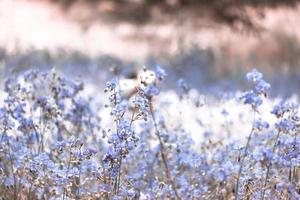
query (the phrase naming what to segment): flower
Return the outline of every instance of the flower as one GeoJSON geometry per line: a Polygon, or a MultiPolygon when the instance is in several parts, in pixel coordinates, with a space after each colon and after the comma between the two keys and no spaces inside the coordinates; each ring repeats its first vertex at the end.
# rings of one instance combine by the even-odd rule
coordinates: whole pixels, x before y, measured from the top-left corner
{"type": "Polygon", "coordinates": [[[252,70],[252,71],[246,74],[246,77],[249,82],[251,82],[255,83],[261,80],[263,77],[262,73],[261,73],[255,68],[253,69],[252,70]]]}
{"type": "Polygon", "coordinates": [[[244,100],[244,104],[248,104],[251,105],[254,110],[257,111],[257,109],[263,102],[261,95],[265,96],[266,97],[267,96],[267,92],[270,88],[271,87],[269,83],[265,82],[262,78],[263,78],[263,75],[255,69],[254,69],[246,75],[247,80],[254,83],[254,89],[246,92],[244,94],[240,99],[244,100]]]}
{"type": "Polygon", "coordinates": [[[287,133],[294,130],[295,128],[295,126],[293,122],[287,119],[284,119],[280,121],[281,122],[276,123],[276,128],[279,129],[279,130],[287,133]]]}
{"type": "Polygon", "coordinates": [[[273,114],[278,118],[283,117],[284,114],[292,110],[293,106],[289,103],[285,101],[281,101],[276,105],[274,106],[272,111],[270,112],[273,114]]]}
{"type": "Polygon", "coordinates": [[[258,94],[262,94],[266,96],[267,92],[269,91],[271,87],[269,83],[268,83],[263,80],[259,80],[255,86],[255,92],[258,94]]]}
{"type": "Polygon", "coordinates": [[[157,64],[155,72],[156,76],[158,79],[159,80],[164,80],[164,79],[167,75],[166,71],[160,66],[158,65],[157,64]]]}
{"type": "Polygon", "coordinates": [[[146,96],[149,97],[157,96],[158,95],[160,91],[159,90],[155,85],[151,84],[149,84],[143,91],[146,96]]]}
{"type": "Polygon", "coordinates": [[[135,107],[136,108],[138,109],[138,113],[137,113],[136,117],[141,117],[146,121],[148,116],[149,108],[149,101],[146,97],[143,91],[140,91],[134,98],[133,102],[135,107]]]}
{"type": "Polygon", "coordinates": [[[261,120],[263,119],[257,119],[259,120],[255,120],[254,125],[254,129],[257,131],[261,131],[265,129],[268,129],[269,127],[269,123],[266,121],[261,120]]]}
{"type": "Polygon", "coordinates": [[[255,108],[259,107],[263,102],[262,98],[255,93],[256,92],[250,91],[248,92],[246,92],[241,98],[243,101],[244,99],[244,104],[248,104],[255,108]]]}
{"type": "Polygon", "coordinates": [[[106,87],[104,91],[106,92],[110,91],[109,92],[113,91],[116,87],[117,85],[115,80],[112,80],[106,83],[106,87]]]}
{"type": "Polygon", "coordinates": [[[180,78],[177,82],[177,84],[182,93],[186,94],[190,91],[190,87],[184,79],[180,78]]]}

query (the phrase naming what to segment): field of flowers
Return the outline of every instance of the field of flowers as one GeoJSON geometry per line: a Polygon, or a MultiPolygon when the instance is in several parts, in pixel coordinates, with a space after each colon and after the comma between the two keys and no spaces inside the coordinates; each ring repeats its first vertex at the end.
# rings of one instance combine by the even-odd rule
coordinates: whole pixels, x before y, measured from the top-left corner
{"type": "Polygon", "coordinates": [[[0,200],[68,199],[115,199],[177,199],[208,199],[233,199],[237,200],[260,199],[300,199],[300,137],[299,133],[300,119],[298,97],[287,99],[269,98],[268,93],[271,86],[261,73],[255,69],[246,74],[245,81],[249,81],[249,90],[244,92],[224,93],[218,97],[207,95],[203,95],[189,85],[188,80],[178,79],[176,90],[160,90],[168,76],[163,68],[158,65],[154,71],[144,68],[134,83],[129,89],[124,86],[126,82],[121,74],[115,73],[112,80],[107,82],[104,90],[99,89],[97,85],[85,84],[81,81],[69,79],[55,70],[45,71],[31,70],[17,76],[13,76],[5,81],[4,91],[0,92],[0,200]]]}

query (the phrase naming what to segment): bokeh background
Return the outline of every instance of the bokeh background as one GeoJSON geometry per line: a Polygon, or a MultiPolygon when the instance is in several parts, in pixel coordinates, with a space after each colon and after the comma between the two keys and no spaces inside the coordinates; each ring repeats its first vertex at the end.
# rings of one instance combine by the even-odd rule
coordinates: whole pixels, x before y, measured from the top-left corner
{"type": "Polygon", "coordinates": [[[169,75],[167,87],[171,88],[176,87],[176,80],[183,77],[194,87],[205,93],[212,93],[220,91],[232,91],[245,88],[243,74],[251,68],[256,67],[266,74],[267,78],[272,84],[272,94],[286,97],[299,93],[300,81],[300,5],[297,0],[169,0],[0,0],[0,77],[1,83],[7,77],[32,68],[39,68],[46,69],[54,67],[71,77],[79,77],[102,86],[110,75],[109,69],[116,66],[128,79],[140,68],[145,66],[152,68],[158,64],[165,68],[169,75]]]}

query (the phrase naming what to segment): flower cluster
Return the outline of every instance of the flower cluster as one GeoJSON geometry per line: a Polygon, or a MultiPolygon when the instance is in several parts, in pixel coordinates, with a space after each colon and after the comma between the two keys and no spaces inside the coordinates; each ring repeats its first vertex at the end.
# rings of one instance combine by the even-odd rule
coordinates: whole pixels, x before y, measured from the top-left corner
{"type": "Polygon", "coordinates": [[[247,92],[240,98],[243,99],[244,103],[247,104],[251,105],[253,108],[253,109],[257,109],[262,103],[263,101],[261,95],[266,96],[268,91],[270,88],[271,87],[270,84],[263,80],[263,75],[255,69],[254,69],[246,75],[248,81],[254,84],[254,89],[247,92]]]}

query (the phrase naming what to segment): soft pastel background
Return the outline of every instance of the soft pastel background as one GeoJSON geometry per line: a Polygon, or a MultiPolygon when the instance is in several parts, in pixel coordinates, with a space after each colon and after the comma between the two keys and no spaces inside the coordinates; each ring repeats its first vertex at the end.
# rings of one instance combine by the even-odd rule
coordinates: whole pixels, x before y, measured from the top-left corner
{"type": "Polygon", "coordinates": [[[175,87],[177,78],[183,77],[202,92],[220,90],[242,89],[244,81],[242,74],[251,68],[256,67],[266,74],[273,87],[273,94],[279,94],[285,96],[297,93],[300,82],[299,71],[300,35],[298,29],[300,25],[300,7],[296,0],[256,1],[215,0],[209,1],[183,0],[85,0],[0,0],[0,81],[9,74],[13,74],[33,67],[42,68],[50,68],[54,66],[64,72],[70,74],[75,78],[80,75],[101,85],[107,79],[108,69],[113,66],[121,68],[124,74],[129,77],[135,70],[145,65],[151,68],[159,64],[167,69],[169,76],[169,87],[175,87]]]}

